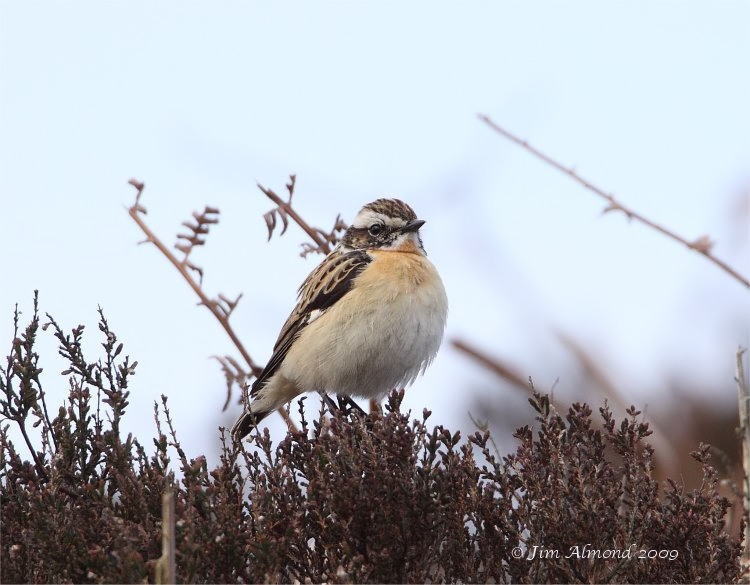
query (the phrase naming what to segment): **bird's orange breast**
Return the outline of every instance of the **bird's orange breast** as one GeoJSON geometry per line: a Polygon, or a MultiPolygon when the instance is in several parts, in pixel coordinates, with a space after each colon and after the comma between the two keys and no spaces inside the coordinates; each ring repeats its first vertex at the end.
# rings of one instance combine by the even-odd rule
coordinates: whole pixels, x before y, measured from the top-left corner
{"type": "Polygon", "coordinates": [[[429,286],[436,285],[439,277],[433,265],[417,248],[413,243],[409,242],[397,250],[374,250],[370,252],[374,260],[359,277],[358,285],[366,286],[371,285],[388,285],[401,292],[411,292],[423,286],[429,286]]]}

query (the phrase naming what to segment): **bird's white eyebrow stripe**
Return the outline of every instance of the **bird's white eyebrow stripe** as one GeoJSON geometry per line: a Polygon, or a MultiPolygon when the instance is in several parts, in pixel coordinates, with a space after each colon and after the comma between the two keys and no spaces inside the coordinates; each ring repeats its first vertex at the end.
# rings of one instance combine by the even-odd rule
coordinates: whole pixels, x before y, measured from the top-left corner
{"type": "Polygon", "coordinates": [[[360,228],[368,227],[371,223],[380,222],[385,223],[387,219],[385,215],[369,210],[362,210],[355,218],[351,227],[360,228]]]}
{"type": "Polygon", "coordinates": [[[364,209],[357,215],[352,223],[351,227],[358,229],[366,228],[375,223],[381,223],[393,227],[405,222],[406,221],[399,218],[394,218],[385,214],[367,209],[364,209]]]}

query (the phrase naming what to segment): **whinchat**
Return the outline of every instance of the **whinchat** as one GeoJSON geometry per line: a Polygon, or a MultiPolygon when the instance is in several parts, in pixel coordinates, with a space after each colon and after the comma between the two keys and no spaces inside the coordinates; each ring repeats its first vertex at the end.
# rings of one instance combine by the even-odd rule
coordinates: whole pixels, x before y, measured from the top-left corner
{"type": "Polygon", "coordinates": [[[434,358],[442,341],[447,315],[447,298],[440,275],[427,257],[418,231],[424,223],[406,203],[396,199],[378,199],[362,208],[337,245],[304,281],[299,290],[297,304],[281,330],[268,363],[252,385],[249,403],[231,430],[236,441],[250,432],[265,416],[304,392],[317,391],[364,398],[380,398],[393,389],[409,385],[424,371],[434,358]]]}

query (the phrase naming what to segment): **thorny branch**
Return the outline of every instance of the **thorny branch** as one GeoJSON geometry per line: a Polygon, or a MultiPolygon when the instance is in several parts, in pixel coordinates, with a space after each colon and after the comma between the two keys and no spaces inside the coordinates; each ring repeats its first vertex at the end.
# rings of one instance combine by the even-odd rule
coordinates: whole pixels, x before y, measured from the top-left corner
{"type": "MultiPolygon", "coordinates": [[[[209,299],[201,287],[203,271],[188,260],[194,246],[204,244],[209,225],[217,223],[219,210],[214,208],[206,207],[202,214],[193,214],[197,224],[187,222],[183,223],[193,234],[177,236],[188,243],[178,242],[175,247],[185,255],[180,261],[152,231],[141,217],[147,213],[146,209],[140,202],[145,184],[132,178],[129,182],[137,191],[134,204],[128,209],[129,214],[146,236],[145,242],[155,245],[159,250],[180,273],[200,299],[200,304],[205,305],[217,319],[240,353],[253,374],[257,376],[263,370],[252,359],[229,322],[229,318],[240,299],[242,295],[238,296],[234,301],[220,294],[218,300],[209,299]],[[190,271],[199,273],[199,282],[194,279],[190,271]]],[[[283,408],[278,410],[290,429],[296,430],[296,427],[283,408]]]]}
{"type": "Polygon", "coordinates": [[[554,159],[532,146],[526,141],[509,132],[490,119],[487,115],[479,114],[478,118],[498,133],[526,150],[547,164],[567,175],[587,189],[609,202],[603,212],[618,211],[622,213],[629,219],[635,220],[651,228],[701,254],[746,287],[750,289],[750,281],[724,262],[713,255],[712,250],[714,244],[708,236],[704,235],[692,241],[689,241],[666,228],[625,206],[615,199],[613,195],[607,193],[579,175],[573,169],[566,167],[554,159]]]}

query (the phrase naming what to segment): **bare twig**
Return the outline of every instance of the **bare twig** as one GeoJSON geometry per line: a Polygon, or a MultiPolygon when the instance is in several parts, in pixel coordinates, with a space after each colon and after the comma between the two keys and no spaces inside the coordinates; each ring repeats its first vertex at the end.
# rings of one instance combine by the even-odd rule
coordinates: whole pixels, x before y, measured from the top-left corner
{"type": "Polygon", "coordinates": [[[230,356],[219,356],[215,355],[211,356],[218,361],[225,376],[227,388],[227,397],[222,410],[226,410],[231,399],[232,388],[235,384],[241,389],[243,396],[246,394],[246,389],[252,374],[245,371],[239,363],[230,356]]]}
{"type": "MultiPolygon", "coordinates": [[[[140,201],[145,184],[132,178],[129,182],[137,191],[135,202],[128,210],[129,214],[146,236],[146,241],[156,246],[159,250],[180,273],[200,299],[199,303],[207,307],[219,322],[243,358],[254,375],[258,375],[263,370],[252,359],[229,322],[229,318],[240,299],[241,295],[233,301],[219,294],[219,300],[209,299],[191,273],[197,271],[202,279],[202,270],[193,265],[189,261],[189,255],[195,245],[201,245],[205,242],[202,237],[207,231],[207,226],[218,221],[215,216],[219,213],[218,209],[206,207],[202,215],[194,214],[198,225],[184,223],[193,232],[193,236],[180,236],[189,243],[181,247],[177,246],[185,255],[181,262],[151,230],[144,221],[142,216],[146,214],[146,209],[141,205],[140,201]]],[[[290,428],[296,431],[296,426],[283,409],[277,410],[290,428]]]]}
{"type": "Polygon", "coordinates": [[[526,150],[547,164],[567,175],[587,189],[608,202],[603,212],[618,211],[622,213],[629,219],[635,220],[651,228],[701,254],[746,287],[750,289],[750,281],[724,262],[712,254],[713,243],[709,237],[705,235],[691,241],[656,223],[620,203],[615,198],[579,175],[573,169],[566,167],[554,159],[532,146],[526,141],[516,136],[495,123],[487,115],[479,114],[478,118],[500,134],[526,150]]]}
{"type": "Polygon", "coordinates": [[[175,511],[173,491],[168,487],[163,494],[162,499],[162,556],[157,560],[155,574],[155,581],[159,584],[173,584],[176,582],[175,543],[175,511]]]}
{"type": "MultiPolygon", "coordinates": [[[[525,380],[510,366],[499,359],[464,341],[455,339],[450,342],[454,347],[507,382],[529,394],[533,392],[534,388],[530,378],[525,380]]],[[[573,338],[562,333],[557,333],[562,343],[572,351],[585,371],[587,377],[593,381],[615,404],[619,409],[626,410],[628,406],[621,394],[608,379],[602,370],[591,357],[573,338]]],[[[658,452],[662,454],[658,460],[664,465],[671,466],[676,458],[672,445],[665,439],[666,435],[655,422],[649,422],[656,433],[651,440],[659,444],[658,452]]],[[[552,401],[552,391],[550,391],[550,398],[552,401]]]]}
{"type": "Polygon", "coordinates": [[[299,254],[303,257],[305,257],[311,253],[316,253],[327,254],[326,250],[335,245],[339,241],[338,232],[342,232],[347,229],[347,225],[341,218],[338,214],[333,227],[328,233],[318,228],[312,228],[327,242],[326,247],[314,246],[306,242],[302,243],[303,251],[299,254]]]}
{"type": "Polygon", "coordinates": [[[148,242],[156,246],[160,251],[181,274],[198,296],[201,304],[205,305],[214,315],[222,326],[255,374],[259,374],[262,368],[255,364],[228,322],[226,312],[220,309],[218,302],[210,299],[206,296],[199,283],[194,280],[188,271],[188,267],[186,263],[178,260],[172,253],[151,230],[142,219],[141,215],[145,213],[145,209],[138,204],[144,187],[144,184],[131,179],[129,183],[137,188],[136,204],[129,208],[129,213],[132,218],[145,234],[148,242]]]}
{"type": "Polygon", "coordinates": [[[331,231],[327,232],[309,225],[292,207],[292,199],[296,182],[296,175],[290,175],[290,182],[285,185],[289,194],[286,202],[272,190],[258,184],[259,189],[278,206],[263,215],[268,228],[269,241],[277,224],[276,216],[280,217],[283,227],[279,235],[283,235],[288,227],[290,217],[303,229],[314,242],[314,246],[307,243],[302,243],[303,249],[301,256],[305,256],[312,252],[328,255],[338,240],[338,232],[345,230],[347,226],[338,215],[331,231]]]}
{"type": "Polygon", "coordinates": [[[592,382],[599,390],[605,394],[607,399],[611,400],[617,407],[623,410],[627,409],[629,405],[623,398],[621,394],[593,357],[584,349],[582,345],[571,336],[559,330],[556,335],[563,345],[574,355],[585,374],[586,379],[592,382]]]}
{"type": "Polygon", "coordinates": [[[524,379],[508,365],[501,362],[498,358],[489,356],[488,354],[464,341],[455,339],[450,342],[454,347],[468,356],[503,379],[527,393],[531,392],[528,380],[524,379]]]}
{"type": "Polygon", "coordinates": [[[224,313],[225,317],[228,319],[238,304],[244,293],[240,293],[234,300],[229,299],[224,295],[220,293],[218,296],[220,301],[217,304],[217,308],[224,313]]]}
{"type": "MultiPolygon", "coordinates": [[[[561,342],[575,357],[584,372],[586,379],[593,383],[599,392],[605,394],[605,400],[610,401],[618,408],[626,411],[629,405],[621,393],[611,381],[602,368],[585,348],[571,336],[559,330],[557,335],[561,342]]],[[[668,439],[668,435],[657,421],[651,420],[650,424],[654,433],[651,439],[652,443],[659,446],[656,457],[661,465],[671,472],[676,472],[675,463],[677,456],[673,445],[668,439]]]]}
{"type": "Polygon", "coordinates": [[[199,277],[199,284],[202,285],[203,274],[203,270],[189,260],[190,255],[195,247],[205,245],[205,236],[209,233],[209,225],[218,223],[219,209],[206,206],[202,213],[193,212],[193,216],[197,223],[186,221],[181,224],[192,233],[177,235],[178,240],[183,240],[175,244],[175,248],[184,253],[184,256],[181,262],[184,266],[198,273],[199,277]]]}
{"type": "MultiPolygon", "coordinates": [[[[738,391],[740,431],[742,447],[743,475],[743,500],[744,516],[750,512],[750,393],[744,371],[743,355],[747,350],[739,347],[736,353],[736,379],[738,391]]],[[[745,521],[744,534],[744,547],[741,561],[742,567],[746,572],[750,567],[750,525],[745,521]]]]}

